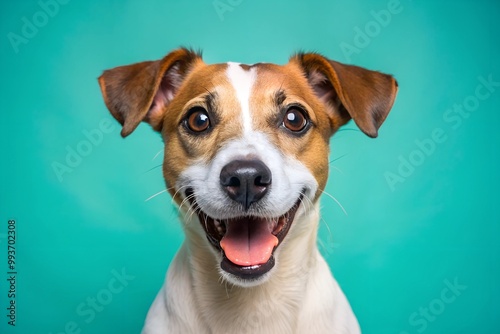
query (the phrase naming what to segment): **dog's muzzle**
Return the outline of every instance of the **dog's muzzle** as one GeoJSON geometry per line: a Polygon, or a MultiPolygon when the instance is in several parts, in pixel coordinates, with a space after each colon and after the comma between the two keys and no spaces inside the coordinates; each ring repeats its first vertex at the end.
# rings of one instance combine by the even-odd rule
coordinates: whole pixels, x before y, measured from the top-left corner
{"type": "Polygon", "coordinates": [[[279,217],[263,217],[250,214],[248,210],[257,206],[270,190],[272,183],[272,174],[268,167],[259,160],[235,160],[223,167],[220,174],[220,186],[227,196],[241,207],[241,216],[225,219],[213,218],[204,213],[202,208],[198,206],[192,189],[187,189],[186,194],[194,208],[205,231],[208,240],[222,255],[221,269],[242,279],[256,279],[266,273],[273,268],[275,263],[273,254],[288,233],[302,199],[304,191],[302,191],[296,202],[289,210],[279,217]]]}

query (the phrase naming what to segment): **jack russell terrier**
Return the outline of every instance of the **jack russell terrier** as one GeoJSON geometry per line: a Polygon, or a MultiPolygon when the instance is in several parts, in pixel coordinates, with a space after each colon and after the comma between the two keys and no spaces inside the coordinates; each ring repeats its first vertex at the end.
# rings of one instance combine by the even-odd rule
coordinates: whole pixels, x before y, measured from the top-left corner
{"type": "Polygon", "coordinates": [[[150,308],[143,330],[144,334],[177,333],[215,334],[256,333],[360,333],[360,328],[348,302],[317,248],[317,233],[319,222],[319,198],[326,184],[329,170],[329,139],[338,129],[352,119],[366,135],[375,138],[397,95],[397,83],[392,76],[331,60],[315,53],[297,53],[284,66],[262,63],[247,65],[237,63],[205,64],[199,53],[181,47],[157,61],[148,61],[106,70],[98,80],[109,112],[123,125],[121,136],[128,136],[143,120],[161,134],[165,144],[163,170],[167,189],[178,206],[185,233],[185,241],[169,267],[165,284],[150,308]]]}

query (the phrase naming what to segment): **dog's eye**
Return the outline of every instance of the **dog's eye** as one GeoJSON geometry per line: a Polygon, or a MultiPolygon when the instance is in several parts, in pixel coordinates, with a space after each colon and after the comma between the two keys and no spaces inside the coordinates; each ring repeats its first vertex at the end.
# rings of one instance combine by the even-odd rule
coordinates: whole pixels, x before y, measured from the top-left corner
{"type": "Polygon", "coordinates": [[[186,119],[186,125],[190,131],[197,132],[197,133],[205,131],[210,127],[210,120],[207,112],[205,109],[198,107],[191,109],[186,119]]]}
{"type": "Polygon", "coordinates": [[[283,121],[283,125],[289,130],[293,132],[300,132],[305,129],[308,123],[308,120],[305,115],[304,111],[297,107],[290,107],[286,112],[283,121]]]}

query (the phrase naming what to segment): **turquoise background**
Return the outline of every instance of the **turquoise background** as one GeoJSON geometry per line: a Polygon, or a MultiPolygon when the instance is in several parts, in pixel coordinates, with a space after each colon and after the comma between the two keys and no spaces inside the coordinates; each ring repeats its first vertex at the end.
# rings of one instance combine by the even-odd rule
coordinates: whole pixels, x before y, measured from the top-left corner
{"type": "MultiPolygon", "coordinates": [[[[139,332],[149,306],[163,282],[167,266],[184,238],[173,205],[165,193],[145,202],[148,197],[164,189],[158,153],[162,148],[160,137],[144,124],[124,141],[119,135],[119,128],[103,104],[96,79],[104,69],[149,59],[158,59],[181,44],[203,49],[205,62],[286,62],[290,54],[299,50],[318,51],[334,59],[394,74],[401,86],[396,103],[376,141],[366,137],[359,131],[340,131],[332,140],[332,169],[327,191],[338,199],[348,213],[347,217],[331,198],[322,196],[323,217],[319,237],[320,248],[354,308],[365,333],[500,333],[500,270],[499,159],[500,87],[494,87],[485,100],[473,100],[481,77],[500,82],[500,4],[496,1],[447,1],[401,0],[397,12],[382,26],[374,22],[374,12],[389,8],[391,1],[306,1],[222,0],[227,10],[219,14],[211,1],[71,1],[43,21],[42,7],[38,1],[2,1],[0,6],[0,105],[1,109],[0,218],[0,333],[78,333],[135,333],[139,332]],[[7,219],[16,219],[17,327],[7,326],[7,219]],[[65,163],[68,148],[75,149],[86,140],[84,132],[96,129],[103,120],[111,120],[114,125],[79,163],[59,180],[53,168],[53,162],[65,163]],[[79,305],[98,295],[112,298],[92,319],[77,312],[79,305]],[[23,18],[33,23],[34,15],[41,27],[15,49],[9,39],[9,32],[22,36],[23,18]],[[386,180],[387,172],[397,173],[402,159],[411,159],[419,164],[392,188],[386,180]],[[456,128],[444,119],[453,105],[465,103],[473,110],[456,128]],[[415,141],[427,141],[437,128],[445,139],[424,155],[415,141]],[[131,277],[118,293],[108,294],[114,274],[123,270],[131,277]],[[368,27],[372,36],[362,45],[355,35],[368,27]],[[443,289],[456,280],[462,289],[454,295],[443,289]],[[358,44],[358,51],[349,57],[340,47],[358,44]],[[432,307],[427,321],[419,312],[432,307]]],[[[346,128],[357,129],[351,122],[346,128]]]]}

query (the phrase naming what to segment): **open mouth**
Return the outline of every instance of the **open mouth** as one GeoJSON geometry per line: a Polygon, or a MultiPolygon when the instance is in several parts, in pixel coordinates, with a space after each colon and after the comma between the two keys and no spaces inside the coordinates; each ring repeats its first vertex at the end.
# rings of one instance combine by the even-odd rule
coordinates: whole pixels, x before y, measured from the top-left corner
{"type": "Polygon", "coordinates": [[[282,216],[269,218],[253,216],[244,216],[227,219],[215,219],[205,214],[199,207],[194,198],[192,189],[187,189],[186,195],[190,200],[196,211],[210,243],[222,253],[221,269],[242,279],[255,279],[266,273],[274,267],[275,261],[273,256],[274,252],[284,239],[290,228],[303,197],[302,193],[293,206],[282,216]]]}

